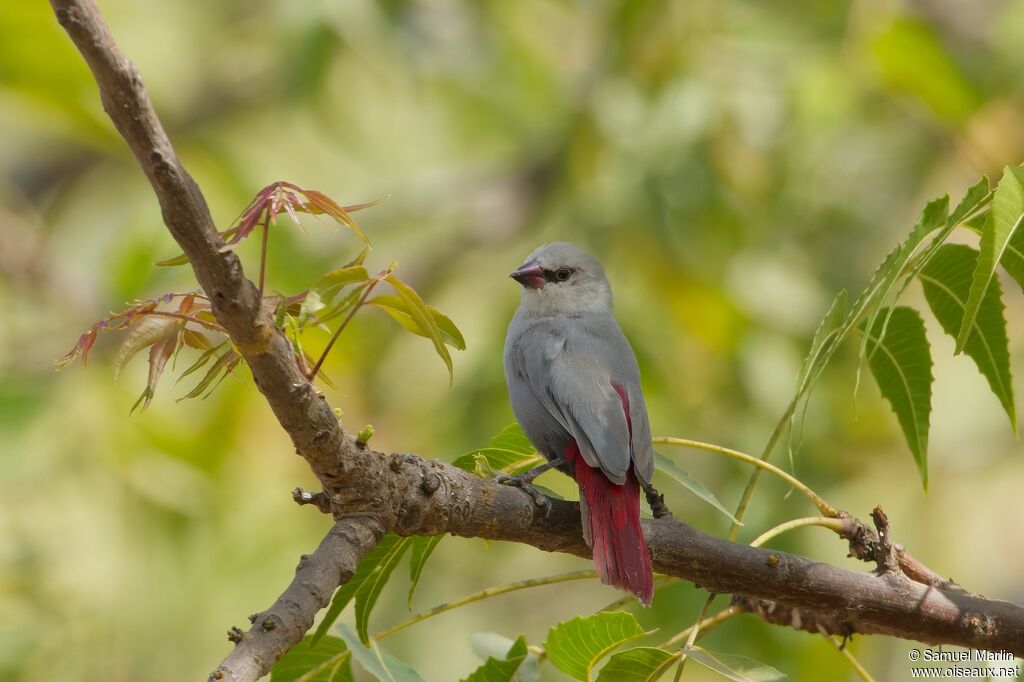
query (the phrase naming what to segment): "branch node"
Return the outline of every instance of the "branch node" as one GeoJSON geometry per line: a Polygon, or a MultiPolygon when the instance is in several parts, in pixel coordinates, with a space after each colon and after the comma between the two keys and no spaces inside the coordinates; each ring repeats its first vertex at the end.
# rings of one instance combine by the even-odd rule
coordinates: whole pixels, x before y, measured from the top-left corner
{"type": "Polygon", "coordinates": [[[877,571],[879,575],[900,573],[899,564],[891,542],[889,522],[887,516],[880,506],[876,506],[870,514],[878,534],[878,540],[874,556],[877,566],[877,571]]]}
{"type": "Polygon", "coordinates": [[[428,473],[423,477],[420,487],[424,494],[431,497],[440,487],[442,482],[440,475],[436,473],[428,473]]]}
{"type": "Polygon", "coordinates": [[[227,636],[228,640],[236,644],[240,643],[244,637],[244,633],[241,629],[236,626],[232,626],[227,632],[227,636]]]}
{"type": "Polygon", "coordinates": [[[299,506],[310,505],[314,506],[323,513],[331,513],[331,501],[327,494],[323,492],[312,492],[304,490],[300,487],[295,487],[292,492],[292,498],[299,506]]]}

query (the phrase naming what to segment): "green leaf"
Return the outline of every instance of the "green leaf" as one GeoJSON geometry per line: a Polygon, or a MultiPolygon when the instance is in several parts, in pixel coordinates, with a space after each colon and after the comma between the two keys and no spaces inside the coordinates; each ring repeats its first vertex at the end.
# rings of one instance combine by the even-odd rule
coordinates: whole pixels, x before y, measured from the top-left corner
{"type": "MultiPolygon", "coordinates": [[[[413,333],[426,338],[430,338],[429,331],[422,328],[410,312],[406,303],[401,297],[387,294],[375,296],[366,303],[377,306],[386,312],[402,326],[413,333]]],[[[432,306],[425,307],[441,332],[445,343],[459,350],[466,350],[465,341],[460,331],[451,319],[432,306]]]]}
{"type": "Polygon", "coordinates": [[[418,673],[406,663],[379,649],[376,642],[371,640],[366,647],[348,625],[342,624],[338,627],[353,656],[366,671],[382,682],[424,682],[418,673]]]}
{"type": "Polygon", "coordinates": [[[696,662],[725,677],[736,682],[781,682],[789,680],[788,676],[773,667],[744,656],[728,655],[709,651],[700,647],[692,646],[683,649],[683,653],[696,662]]]}
{"type": "Polygon", "coordinates": [[[306,678],[306,682],[352,682],[353,679],[349,655],[344,655],[348,650],[343,640],[329,636],[322,639],[316,646],[312,646],[312,636],[306,636],[301,642],[290,649],[273,667],[271,674],[271,682],[292,682],[320,667],[314,675],[306,678]]]}
{"type": "Polygon", "coordinates": [[[462,455],[452,462],[453,465],[464,470],[476,472],[483,477],[485,472],[480,469],[479,460],[483,459],[491,470],[514,474],[527,471],[546,462],[545,458],[535,450],[519,426],[515,423],[505,428],[490,439],[489,447],[476,449],[462,455]]]}
{"type": "Polygon", "coordinates": [[[974,185],[968,189],[964,196],[952,212],[947,223],[947,227],[954,227],[962,222],[990,199],[991,190],[989,180],[987,176],[982,176],[982,178],[974,185]]]}
{"type": "Polygon", "coordinates": [[[957,336],[956,353],[963,352],[974,328],[974,323],[984,297],[995,275],[995,268],[1002,259],[1016,232],[1018,232],[1024,217],[1024,171],[1011,165],[1005,168],[1003,176],[996,189],[989,220],[985,224],[980,242],[980,253],[973,276],[970,292],[960,329],[957,336]]]}
{"type": "Polygon", "coordinates": [[[451,357],[444,342],[442,334],[436,322],[419,295],[410,287],[392,274],[385,278],[394,288],[405,303],[409,314],[426,333],[427,338],[431,340],[439,357],[442,359],[448,370],[451,384],[453,378],[453,366],[451,357]]]}
{"type": "Polygon", "coordinates": [[[524,636],[520,636],[507,651],[503,658],[489,657],[485,662],[461,682],[511,682],[516,679],[518,670],[527,657],[527,650],[524,636]]]}
{"type": "Polygon", "coordinates": [[[426,562],[436,547],[445,536],[444,534],[430,536],[419,536],[412,538],[411,545],[410,576],[411,582],[407,599],[408,609],[412,609],[413,597],[426,562]]]}
{"type": "MultiPolygon", "coordinates": [[[[1014,233],[1000,262],[1005,271],[1011,276],[1024,292],[1024,230],[1018,229],[1014,233]]],[[[964,224],[979,235],[984,231],[987,220],[991,219],[991,213],[984,213],[964,224]]]]}
{"type": "Polygon", "coordinates": [[[601,670],[597,682],[655,682],[679,656],[659,648],[649,647],[636,647],[614,654],[601,670]]]}
{"type": "Polygon", "coordinates": [[[732,522],[738,525],[743,525],[717,498],[717,497],[700,482],[680,467],[671,459],[655,451],[654,456],[656,467],[671,477],[697,497],[717,510],[732,522]]]}
{"type": "Polygon", "coordinates": [[[384,556],[374,567],[355,596],[355,612],[356,626],[360,637],[364,643],[369,643],[368,620],[374,606],[390,576],[412,541],[411,537],[401,537],[395,543],[391,551],[384,556]]]}
{"type": "Polygon", "coordinates": [[[218,384],[236,368],[242,358],[234,351],[233,347],[229,347],[226,351],[217,358],[197,385],[189,393],[176,400],[180,401],[197,397],[207,391],[206,396],[215,389],[218,384]]]}
{"type": "Polygon", "coordinates": [[[813,337],[810,349],[803,363],[797,382],[798,394],[803,393],[806,385],[813,382],[813,377],[819,368],[823,366],[836,339],[843,328],[843,324],[847,317],[847,290],[841,290],[835,297],[825,315],[819,324],[813,337]]]}
{"type": "Polygon", "coordinates": [[[919,314],[911,308],[901,306],[887,312],[885,319],[877,319],[874,328],[867,334],[869,365],[882,394],[890,403],[898,419],[916,463],[926,491],[928,486],[927,469],[927,452],[932,380],[930,351],[923,322],[919,314]],[[882,337],[882,328],[887,327],[882,337]]]}
{"type": "MultiPolygon", "coordinates": [[[[348,603],[355,597],[357,601],[357,609],[363,613],[364,618],[368,618],[369,612],[367,605],[372,608],[373,603],[366,604],[366,597],[359,597],[366,590],[377,590],[371,599],[375,601],[380,589],[404,551],[409,547],[409,538],[401,537],[390,532],[360,561],[351,579],[337,590],[325,615],[313,636],[313,643],[318,642],[332,626],[348,603]],[[360,598],[364,605],[359,609],[360,598]]],[[[360,632],[365,632],[365,623],[360,632]]]]}
{"type": "Polygon", "coordinates": [[[365,282],[370,278],[366,268],[360,265],[342,267],[329,272],[318,279],[316,283],[310,288],[302,302],[299,313],[299,325],[304,326],[311,317],[331,305],[340,292],[351,285],[365,282]]]}
{"type": "Polygon", "coordinates": [[[556,626],[550,630],[545,646],[549,658],[554,665],[575,679],[590,682],[593,678],[593,671],[598,662],[623,643],[646,634],[631,614],[621,611],[598,613],[588,617],[577,617],[556,626]]]}
{"type": "Polygon", "coordinates": [[[482,659],[486,661],[491,658],[502,660],[510,659],[525,655],[525,659],[520,663],[512,679],[516,682],[534,682],[540,677],[540,660],[536,654],[528,651],[525,638],[521,636],[514,641],[496,633],[485,633],[472,634],[470,640],[473,651],[482,659]]]}
{"type": "MultiPolygon", "coordinates": [[[[981,302],[970,336],[964,350],[974,361],[1009,417],[1013,431],[1017,433],[1017,422],[1014,402],[1006,326],[1001,288],[998,280],[994,278],[981,302]]],[[[928,304],[945,331],[955,338],[962,322],[979,253],[965,245],[944,245],[918,276],[921,281],[928,304]]]]}
{"type": "Polygon", "coordinates": [[[154,263],[155,266],[162,267],[169,267],[183,265],[190,262],[187,256],[183,253],[175,257],[161,260],[154,263]]]}
{"type": "MultiPolygon", "coordinates": [[[[918,247],[927,235],[941,226],[945,227],[948,222],[948,214],[949,196],[945,195],[929,202],[922,211],[911,233],[897,248],[897,256],[884,274],[878,290],[880,294],[874,303],[879,306],[867,317],[866,329],[878,329],[877,322],[883,310],[887,312],[881,327],[883,334],[890,320],[889,316],[894,308],[883,307],[895,285],[912,259],[918,247]]],[[[860,358],[870,360],[870,354],[868,350],[868,337],[864,336],[860,349],[860,358]]],[[[859,384],[859,371],[857,383],[859,384]]]]}

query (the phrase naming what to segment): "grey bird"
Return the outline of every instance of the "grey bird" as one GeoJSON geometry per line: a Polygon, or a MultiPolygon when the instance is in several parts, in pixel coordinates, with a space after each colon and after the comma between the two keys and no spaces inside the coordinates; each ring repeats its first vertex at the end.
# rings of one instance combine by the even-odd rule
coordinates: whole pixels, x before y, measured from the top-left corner
{"type": "Polygon", "coordinates": [[[596,569],[601,581],[632,592],[647,606],[653,597],[651,559],[640,525],[639,493],[642,486],[657,515],[667,514],[663,501],[651,484],[653,465],[651,434],[636,358],[613,314],[611,289],[600,262],[571,243],[557,242],[538,247],[511,276],[522,285],[520,305],[509,326],[504,349],[504,367],[512,409],[525,434],[549,463],[522,475],[504,477],[503,482],[528,488],[535,495],[531,480],[544,471],[554,467],[573,477],[579,485],[583,535],[592,550],[596,569]]]}

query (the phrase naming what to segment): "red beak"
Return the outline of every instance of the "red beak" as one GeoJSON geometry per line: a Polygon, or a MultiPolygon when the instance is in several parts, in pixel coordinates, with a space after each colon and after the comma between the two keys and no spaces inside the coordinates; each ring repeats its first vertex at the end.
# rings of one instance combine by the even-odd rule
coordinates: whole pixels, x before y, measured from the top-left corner
{"type": "Polygon", "coordinates": [[[546,281],[543,270],[538,264],[530,262],[525,264],[510,274],[510,277],[514,279],[526,288],[539,288],[543,287],[546,281]]]}

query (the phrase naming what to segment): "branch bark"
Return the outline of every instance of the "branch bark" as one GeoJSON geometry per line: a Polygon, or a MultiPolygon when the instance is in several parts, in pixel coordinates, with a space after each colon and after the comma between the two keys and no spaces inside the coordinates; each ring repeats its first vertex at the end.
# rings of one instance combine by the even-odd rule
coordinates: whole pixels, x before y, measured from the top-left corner
{"type": "MultiPolygon", "coordinates": [[[[289,344],[262,303],[257,287],[245,277],[237,255],[224,247],[201,192],[182,166],[152,106],[137,70],[119,51],[92,0],[50,0],[57,17],[86,60],[98,84],[104,108],[132,150],[157,195],[167,228],[189,258],[201,288],[210,296],[214,313],[252,370],[254,380],[299,453],[318,477],[337,523],[316,552],[300,563],[292,583],[270,609],[256,617],[249,633],[231,632],[237,646],[210,678],[251,681],[266,673],[283,652],[299,641],[335,588],[351,577],[356,562],[390,529],[405,535],[445,533],[523,543],[543,550],[590,556],[582,537],[578,505],[555,500],[544,514],[525,493],[413,455],[384,455],[366,448],[345,434],[333,411],[295,362],[289,344]]],[[[785,553],[736,544],[703,534],[670,518],[643,522],[656,570],[692,581],[714,592],[732,593],[748,600],[748,609],[778,622],[778,608],[767,603],[821,615],[816,621],[838,634],[873,633],[1024,654],[1024,608],[1004,602],[989,600],[938,584],[921,584],[898,570],[877,575],[835,567],[785,553]]]]}
{"type": "Polygon", "coordinates": [[[328,604],[335,589],[351,578],[360,559],[375,546],[383,534],[383,530],[373,519],[350,517],[335,523],[315,552],[300,558],[293,581],[268,610],[249,616],[253,627],[247,633],[233,627],[229,632],[229,637],[237,646],[210,675],[210,679],[227,682],[257,679],[268,671],[273,664],[311,628],[316,613],[328,604]]]}

